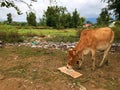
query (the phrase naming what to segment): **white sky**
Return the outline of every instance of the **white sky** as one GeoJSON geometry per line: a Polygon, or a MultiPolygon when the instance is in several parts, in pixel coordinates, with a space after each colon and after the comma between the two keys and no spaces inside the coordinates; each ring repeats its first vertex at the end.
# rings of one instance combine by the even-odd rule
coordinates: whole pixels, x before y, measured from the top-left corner
{"type": "MultiPolygon", "coordinates": [[[[71,12],[72,13],[75,9],[76,8],[80,15],[81,16],[87,18],[97,18],[100,13],[102,8],[104,8],[107,4],[100,1],[102,0],[56,0],[59,2],[55,3],[51,3],[53,4],[60,5],[58,6],[63,6],[67,8],[68,12],[71,12]]],[[[26,12],[30,9],[27,7],[28,6],[20,2],[18,4],[18,2],[16,3],[22,12],[24,14],[20,15],[17,15],[17,13],[15,9],[13,8],[8,8],[10,9],[6,8],[0,7],[0,20],[6,20],[7,16],[6,17],[7,13],[11,13],[12,15],[13,21],[26,21],[26,12]]],[[[37,0],[37,2],[33,2],[33,6],[32,9],[33,7],[35,14],[36,12],[37,21],[39,21],[40,17],[41,19],[44,11],[45,9],[45,12],[47,8],[50,4],[49,0],[37,0]]],[[[30,3],[30,0],[23,0],[26,1],[28,3],[30,3]]]]}

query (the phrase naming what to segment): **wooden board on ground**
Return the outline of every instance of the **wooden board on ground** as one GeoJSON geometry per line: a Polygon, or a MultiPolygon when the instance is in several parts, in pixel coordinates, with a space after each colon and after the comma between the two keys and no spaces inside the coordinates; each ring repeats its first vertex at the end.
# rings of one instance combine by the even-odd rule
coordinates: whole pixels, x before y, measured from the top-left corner
{"type": "Polygon", "coordinates": [[[65,66],[59,68],[57,69],[64,73],[71,76],[71,77],[76,78],[82,76],[82,74],[72,69],[69,69],[65,66]]]}

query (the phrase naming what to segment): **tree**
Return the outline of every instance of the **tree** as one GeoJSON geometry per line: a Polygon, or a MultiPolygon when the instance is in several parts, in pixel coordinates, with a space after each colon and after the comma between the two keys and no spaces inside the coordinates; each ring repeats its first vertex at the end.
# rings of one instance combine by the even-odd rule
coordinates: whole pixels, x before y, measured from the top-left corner
{"type": "Polygon", "coordinates": [[[46,21],[46,25],[52,27],[56,27],[56,18],[57,20],[56,15],[58,18],[58,14],[56,13],[58,13],[56,9],[58,8],[56,7],[48,7],[46,13],[45,11],[46,21]]]}
{"type": "Polygon", "coordinates": [[[35,26],[37,25],[36,18],[36,17],[35,13],[31,12],[27,13],[27,19],[28,25],[35,26]]]}
{"type": "Polygon", "coordinates": [[[107,8],[108,6],[108,10],[111,10],[115,13],[113,15],[115,16],[117,20],[120,20],[120,0],[102,0],[103,2],[107,2],[108,4],[107,8]]]}
{"type": "MultiPolygon", "coordinates": [[[[21,2],[25,4],[31,9],[32,4],[31,3],[29,4],[24,1],[26,0],[0,0],[0,7],[4,7],[8,8],[12,7],[16,9],[16,10],[19,15],[22,14],[18,7],[15,3],[17,2],[21,2]]],[[[29,1],[36,2],[36,0],[35,0],[31,0],[29,1]]]]}
{"type": "Polygon", "coordinates": [[[63,17],[64,21],[65,20],[64,23],[64,28],[72,28],[72,17],[70,13],[68,13],[64,16],[66,17],[63,17]],[[64,18],[65,18],[65,19],[64,19],[64,18]]]}
{"type": "Polygon", "coordinates": [[[80,17],[76,9],[75,10],[73,13],[72,19],[72,23],[74,28],[77,28],[78,25],[79,27],[80,23],[80,17]]]}
{"type": "Polygon", "coordinates": [[[12,15],[13,14],[9,13],[7,15],[7,21],[9,24],[12,23],[12,15]]]}
{"type": "Polygon", "coordinates": [[[73,14],[72,16],[67,10],[66,7],[58,6],[50,6],[47,8],[47,12],[46,10],[43,16],[43,19],[41,19],[42,23],[44,22],[42,21],[46,22],[46,25],[52,27],[60,29],[61,28],[77,28],[79,26],[83,25],[83,24],[85,20],[85,18],[84,17],[80,17],[80,16],[75,8],[75,12],[74,10],[73,14]]]}
{"type": "Polygon", "coordinates": [[[46,21],[46,25],[51,27],[58,28],[64,27],[64,23],[66,23],[63,21],[67,20],[65,18],[65,14],[67,10],[66,9],[65,7],[59,6],[60,7],[56,6],[50,6],[46,9],[48,10],[45,12],[46,21]]]}
{"type": "MultiPolygon", "coordinates": [[[[16,10],[19,15],[22,14],[18,7],[15,3],[17,2],[21,2],[25,4],[30,8],[28,9],[31,9],[32,3],[33,2],[37,2],[37,0],[28,0],[32,2],[28,3],[24,0],[0,0],[0,7],[4,7],[8,8],[12,7],[16,9],[16,10]]],[[[57,2],[57,0],[49,0],[50,3],[57,2]]]]}
{"type": "Polygon", "coordinates": [[[43,16],[40,20],[40,23],[38,23],[42,26],[46,26],[46,18],[44,14],[43,16]]]}
{"type": "Polygon", "coordinates": [[[97,25],[108,26],[109,25],[109,21],[112,19],[109,14],[106,8],[103,8],[98,18],[97,19],[97,25]]]}

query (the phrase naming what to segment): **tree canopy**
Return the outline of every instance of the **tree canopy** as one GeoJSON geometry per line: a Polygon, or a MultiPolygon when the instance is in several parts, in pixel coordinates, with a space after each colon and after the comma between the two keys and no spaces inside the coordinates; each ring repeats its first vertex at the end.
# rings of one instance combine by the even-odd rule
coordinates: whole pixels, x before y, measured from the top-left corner
{"type": "Polygon", "coordinates": [[[12,15],[13,14],[9,13],[7,15],[7,21],[9,24],[12,23],[12,15]]]}
{"type": "Polygon", "coordinates": [[[66,7],[58,6],[50,6],[47,8],[47,12],[46,10],[43,16],[43,19],[41,19],[42,23],[41,21],[42,25],[45,25],[56,28],[77,28],[79,26],[83,25],[84,21],[85,21],[84,17],[80,17],[80,16],[75,8],[74,13],[73,11],[72,15],[67,11],[66,7]],[[43,24],[43,22],[45,23],[47,24],[43,24]]]}
{"type": "Polygon", "coordinates": [[[112,10],[113,12],[114,17],[115,16],[117,20],[120,20],[120,0],[102,0],[103,2],[107,2],[108,4],[107,8],[109,9],[107,10],[112,10]]]}
{"type": "Polygon", "coordinates": [[[109,14],[107,9],[105,8],[104,7],[101,11],[101,13],[100,13],[98,18],[97,19],[97,25],[108,26],[111,19],[112,19],[109,14]]]}
{"type": "Polygon", "coordinates": [[[35,13],[31,12],[30,12],[28,13],[27,14],[27,19],[26,17],[28,24],[28,25],[35,26],[36,26],[37,22],[36,21],[36,17],[35,13]]]}
{"type": "MultiPolygon", "coordinates": [[[[31,5],[33,4],[29,4],[24,1],[26,0],[0,0],[0,7],[4,7],[8,8],[12,7],[16,9],[16,10],[19,15],[22,14],[18,7],[15,3],[17,2],[21,2],[25,4],[31,9],[31,5]]],[[[35,2],[38,0],[29,0],[35,2]]]]}

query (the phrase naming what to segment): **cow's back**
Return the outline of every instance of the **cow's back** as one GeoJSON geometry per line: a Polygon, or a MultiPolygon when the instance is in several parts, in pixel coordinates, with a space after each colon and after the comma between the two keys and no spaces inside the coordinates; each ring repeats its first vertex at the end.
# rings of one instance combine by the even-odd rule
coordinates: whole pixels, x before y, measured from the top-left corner
{"type": "Polygon", "coordinates": [[[95,33],[93,33],[95,39],[99,41],[97,42],[103,41],[110,42],[114,36],[114,33],[111,28],[106,27],[104,28],[100,28],[95,30],[95,33]]]}
{"type": "Polygon", "coordinates": [[[82,47],[87,48],[92,48],[101,49],[105,49],[108,45],[112,43],[114,38],[114,33],[111,28],[107,27],[103,28],[101,28],[95,29],[91,30],[93,29],[89,30],[83,30],[81,34],[80,41],[79,40],[80,43],[78,44],[81,44],[76,47],[78,48],[82,47]]]}

